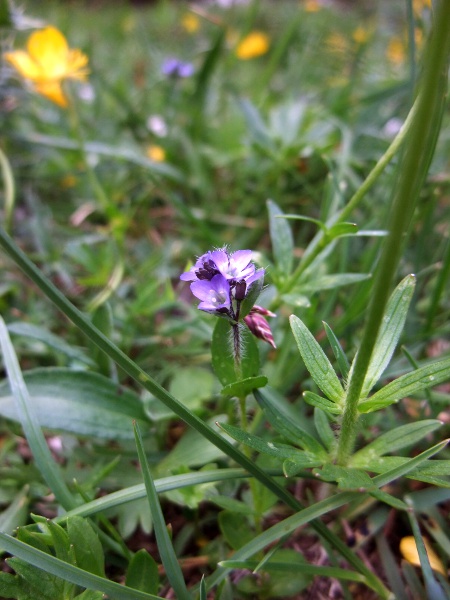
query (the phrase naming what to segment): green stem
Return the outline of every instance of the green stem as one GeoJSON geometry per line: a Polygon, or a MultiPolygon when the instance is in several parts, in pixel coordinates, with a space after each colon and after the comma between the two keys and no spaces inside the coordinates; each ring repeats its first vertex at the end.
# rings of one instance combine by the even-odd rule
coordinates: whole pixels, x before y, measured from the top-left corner
{"type": "Polygon", "coordinates": [[[405,150],[399,167],[389,222],[389,233],[385,241],[376,275],[366,324],[348,388],[338,446],[337,457],[338,464],[346,465],[353,449],[357,433],[359,413],[358,404],[362,388],[390,291],[390,287],[399,263],[403,244],[403,238],[409,227],[419,193],[427,172],[435,147],[440,127],[445,97],[450,49],[450,2],[443,0],[437,7],[434,28],[428,44],[422,78],[411,127],[407,137],[405,150]]]}

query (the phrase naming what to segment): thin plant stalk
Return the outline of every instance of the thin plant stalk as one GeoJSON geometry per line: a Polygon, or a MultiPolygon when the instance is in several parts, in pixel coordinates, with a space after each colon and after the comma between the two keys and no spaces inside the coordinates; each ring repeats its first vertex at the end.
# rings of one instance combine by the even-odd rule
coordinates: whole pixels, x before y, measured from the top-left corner
{"type": "Polygon", "coordinates": [[[420,189],[423,183],[434,151],[441,122],[443,102],[445,97],[450,49],[450,2],[442,1],[437,7],[433,32],[430,38],[426,52],[423,74],[420,85],[416,109],[407,138],[403,156],[400,162],[396,187],[394,193],[389,222],[389,233],[385,241],[375,279],[368,315],[359,351],[355,361],[355,366],[349,383],[338,444],[337,460],[340,465],[347,464],[353,449],[358,429],[358,404],[367,371],[390,291],[390,287],[396,272],[400,260],[404,236],[408,230],[420,189]]]}

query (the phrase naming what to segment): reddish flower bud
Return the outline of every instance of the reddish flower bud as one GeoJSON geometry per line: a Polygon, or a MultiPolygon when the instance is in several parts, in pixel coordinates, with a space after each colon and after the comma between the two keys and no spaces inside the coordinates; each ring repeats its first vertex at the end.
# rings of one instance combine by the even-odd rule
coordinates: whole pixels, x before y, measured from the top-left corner
{"type": "Polygon", "coordinates": [[[244,317],[244,321],[253,335],[267,342],[274,348],[276,347],[270,327],[263,315],[272,316],[276,316],[275,314],[259,306],[255,305],[247,316],[244,317]]]}

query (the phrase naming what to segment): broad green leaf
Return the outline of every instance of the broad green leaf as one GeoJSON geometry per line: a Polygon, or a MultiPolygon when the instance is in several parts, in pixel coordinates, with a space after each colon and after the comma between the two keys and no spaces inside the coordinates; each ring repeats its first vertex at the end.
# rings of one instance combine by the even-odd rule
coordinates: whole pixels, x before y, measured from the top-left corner
{"type": "Polygon", "coordinates": [[[88,572],[101,577],[105,577],[104,564],[104,558],[103,549],[98,536],[89,521],[80,517],[74,516],[67,519],[67,531],[70,543],[74,548],[77,566],[88,572]]]}
{"type": "Polygon", "coordinates": [[[397,427],[379,436],[372,442],[354,454],[352,461],[352,465],[360,464],[366,459],[373,459],[388,453],[392,453],[402,448],[413,445],[438,428],[442,426],[441,421],[429,419],[397,427]]]}
{"type": "MultiPolygon", "coordinates": [[[[40,427],[71,432],[76,434],[114,439],[132,439],[132,421],[148,422],[139,397],[131,391],[121,387],[97,373],[50,367],[37,369],[24,373],[24,380],[33,403],[40,427]]],[[[19,415],[9,388],[8,382],[4,381],[0,386],[0,415],[19,422],[19,415]]]]}
{"type": "Polygon", "coordinates": [[[369,413],[399,401],[404,398],[441,383],[450,379],[450,357],[424,366],[412,372],[401,376],[385,386],[370,397],[361,401],[358,406],[359,411],[363,413],[369,413]]]}
{"type": "Polygon", "coordinates": [[[128,566],[125,583],[125,586],[154,594],[157,594],[159,585],[158,565],[150,554],[145,549],[141,549],[133,555],[128,566]]]}
{"type": "Polygon", "coordinates": [[[298,286],[302,293],[307,295],[324,290],[328,290],[365,281],[371,278],[371,274],[357,273],[339,273],[341,274],[324,275],[315,277],[304,282],[300,282],[298,286]]]}
{"type": "Polygon", "coordinates": [[[327,416],[326,412],[316,407],[314,411],[314,421],[316,429],[322,442],[329,452],[333,450],[336,444],[336,438],[330,425],[330,422],[327,416]]]}
{"type": "Polygon", "coordinates": [[[303,395],[305,402],[311,405],[331,414],[341,414],[343,411],[343,407],[339,406],[334,402],[309,391],[303,392],[303,395]]]}
{"type": "Polygon", "coordinates": [[[271,241],[274,259],[277,271],[282,279],[287,279],[291,274],[293,266],[293,260],[294,242],[291,228],[288,222],[283,218],[284,214],[275,202],[268,200],[267,204],[269,215],[269,225],[271,241]]]}
{"type": "Polygon", "coordinates": [[[344,391],[340,382],[331,364],[322,349],[308,329],[300,319],[293,314],[290,318],[291,327],[299,350],[305,364],[311,376],[316,384],[328,398],[341,407],[344,399],[344,391]]]}
{"type": "Polygon", "coordinates": [[[248,100],[244,98],[238,98],[237,103],[243,114],[250,134],[254,142],[259,146],[269,152],[275,151],[275,146],[270,133],[264,122],[260,113],[254,105],[248,100]]]}
{"type": "Polygon", "coordinates": [[[228,424],[218,423],[219,427],[225,431],[228,435],[237,441],[246,445],[263,454],[269,455],[281,460],[288,459],[296,464],[305,467],[319,466],[324,461],[311,453],[298,450],[288,445],[266,441],[252,434],[246,432],[238,428],[228,424]]]}
{"type": "Polygon", "coordinates": [[[259,352],[253,336],[246,327],[240,327],[240,332],[242,349],[241,362],[241,377],[237,378],[234,359],[233,338],[232,327],[228,321],[219,317],[214,329],[211,348],[213,369],[221,383],[225,386],[234,383],[239,379],[246,379],[250,377],[257,377],[259,370],[259,352]]]}
{"type": "Polygon", "coordinates": [[[160,556],[166,572],[167,577],[171,585],[178,600],[192,600],[191,596],[187,590],[182,571],[173,547],[166,525],[156,489],[150,471],[141,435],[137,424],[134,424],[135,438],[138,456],[141,467],[149,505],[153,520],[156,539],[160,556]]]}
{"type": "Polygon", "coordinates": [[[242,397],[249,395],[253,390],[266,386],[268,381],[267,377],[263,376],[258,376],[256,377],[250,377],[230,384],[224,387],[220,392],[224,395],[242,397]]]}
{"type": "Polygon", "coordinates": [[[210,497],[209,501],[223,509],[229,512],[238,513],[248,516],[254,515],[255,512],[252,507],[248,504],[242,501],[226,496],[219,495],[215,495],[210,497]]]}
{"type": "Polygon", "coordinates": [[[8,560],[9,566],[16,572],[19,577],[19,582],[22,578],[26,582],[24,586],[25,590],[34,592],[36,598],[43,600],[51,600],[64,597],[63,592],[65,585],[65,581],[54,574],[43,571],[19,558],[13,557],[8,560]]]}
{"type": "Polygon", "coordinates": [[[381,326],[368,368],[361,393],[361,399],[365,398],[377,382],[388,365],[394,352],[403,329],[411,299],[414,291],[415,283],[415,275],[409,275],[401,281],[392,294],[388,302],[381,326]]]}
{"type": "Polygon", "coordinates": [[[272,388],[267,388],[263,390],[258,390],[254,392],[255,397],[260,407],[262,408],[267,419],[277,432],[284,436],[287,440],[308,452],[326,459],[327,455],[322,445],[312,435],[308,433],[299,425],[288,411],[292,410],[291,406],[272,388]]]}
{"type": "Polygon", "coordinates": [[[344,379],[347,379],[349,371],[350,365],[346,355],[343,350],[339,341],[329,325],[325,322],[323,322],[324,327],[327,335],[328,340],[332,348],[334,354],[338,363],[341,374],[344,379]]]}

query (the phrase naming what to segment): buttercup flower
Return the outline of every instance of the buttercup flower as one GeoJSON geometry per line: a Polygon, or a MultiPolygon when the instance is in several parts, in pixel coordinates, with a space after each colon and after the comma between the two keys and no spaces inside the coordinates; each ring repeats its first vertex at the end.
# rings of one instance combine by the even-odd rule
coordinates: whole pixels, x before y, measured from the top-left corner
{"type": "Polygon", "coordinates": [[[66,39],[58,29],[50,26],[42,30],[34,32],[28,39],[26,51],[20,50],[6,53],[5,57],[23,77],[31,82],[35,91],[41,94],[64,108],[68,105],[68,101],[62,89],[62,82],[66,79],[85,81],[88,72],[87,68],[88,57],[78,49],[70,49],[66,39]]]}
{"type": "Polygon", "coordinates": [[[162,74],[169,77],[176,78],[184,78],[191,77],[194,73],[194,66],[190,63],[182,61],[176,58],[167,58],[163,63],[161,69],[162,74]]]}
{"type": "Polygon", "coordinates": [[[269,38],[265,33],[258,31],[254,31],[244,37],[238,45],[235,52],[237,57],[242,60],[248,60],[263,55],[267,53],[270,45],[269,38]]]}

